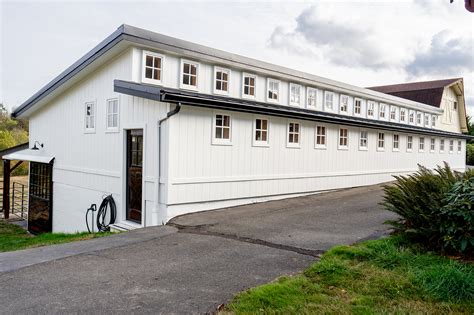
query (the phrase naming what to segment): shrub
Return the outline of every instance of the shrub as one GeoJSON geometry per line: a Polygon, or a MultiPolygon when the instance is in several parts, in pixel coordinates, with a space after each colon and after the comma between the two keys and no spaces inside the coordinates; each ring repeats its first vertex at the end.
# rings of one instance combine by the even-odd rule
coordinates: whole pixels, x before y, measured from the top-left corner
{"type": "Polygon", "coordinates": [[[474,245],[470,243],[466,244],[465,239],[472,240],[472,227],[474,223],[472,212],[472,201],[468,186],[474,179],[474,170],[463,173],[454,172],[446,163],[443,167],[438,167],[433,171],[421,166],[417,173],[407,176],[395,176],[396,180],[395,184],[383,186],[385,194],[382,204],[386,209],[400,215],[400,220],[386,222],[393,226],[397,232],[401,232],[413,240],[420,242],[433,249],[442,251],[447,253],[456,252],[468,253],[474,245]]]}
{"type": "Polygon", "coordinates": [[[466,157],[466,161],[467,165],[474,165],[474,143],[470,144],[467,144],[466,157]]]}

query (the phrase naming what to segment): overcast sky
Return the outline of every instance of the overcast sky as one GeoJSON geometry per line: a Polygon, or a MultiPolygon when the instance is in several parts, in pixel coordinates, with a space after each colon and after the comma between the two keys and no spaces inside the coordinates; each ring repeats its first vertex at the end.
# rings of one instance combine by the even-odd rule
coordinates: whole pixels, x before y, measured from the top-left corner
{"type": "Polygon", "coordinates": [[[464,0],[454,0],[453,5],[447,0],[338,1],[290,2],[227,2],[99,1],[32,1],[28,2],[0,0],[0,100],[10,108],[19,105],[57,75],[124,23],[239,54],[360,86],[368,86],[456,77],[464,77],[467,102],[470,114],[474,116],[474,14],[464,10],[464,0]]]}

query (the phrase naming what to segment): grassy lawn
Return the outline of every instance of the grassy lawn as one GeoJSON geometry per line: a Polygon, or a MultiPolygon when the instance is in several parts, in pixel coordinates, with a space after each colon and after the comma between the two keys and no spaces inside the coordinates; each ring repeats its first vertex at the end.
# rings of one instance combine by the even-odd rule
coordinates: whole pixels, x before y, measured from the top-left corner
{"type": "Polygon", "coordinates": [[[420,248],[407,244],[402,238],[393,236],[386,239],[371,241],[351,246],[338,246],[323,255],[322,259],[301,274],[293,277],[283,277],[272,283],[251,289],[236,296],[222,313],[248,314],[253,313],[276,314],[320,314],[324,313],[341,314],[474,314],[474,264],[457,262],[457,261],[425,252],[420,248]]]}
{"type": "Polygon", "coordinates": [[[22,228],[16,225],[0,221],[0,252],[12,251],[29,248],[70,242],[90,239],[105,236],[113,233],[99,233],[95,234],[83,233],[68,234],[60,233],[47,233],[36,236],[30,235],[22,228]]]}

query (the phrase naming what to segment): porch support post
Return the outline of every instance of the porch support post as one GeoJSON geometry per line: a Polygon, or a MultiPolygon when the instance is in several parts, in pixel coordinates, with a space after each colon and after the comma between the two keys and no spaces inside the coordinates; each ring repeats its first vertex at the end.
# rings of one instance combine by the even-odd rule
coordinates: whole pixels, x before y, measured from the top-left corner
{"type": "Polygon", "coordinates": [[[9,219],[10,207],[10,174],[11,170],[10,169],[10,160],[3,160],[3,205],[4,219],[7,220],[9,219]]]}

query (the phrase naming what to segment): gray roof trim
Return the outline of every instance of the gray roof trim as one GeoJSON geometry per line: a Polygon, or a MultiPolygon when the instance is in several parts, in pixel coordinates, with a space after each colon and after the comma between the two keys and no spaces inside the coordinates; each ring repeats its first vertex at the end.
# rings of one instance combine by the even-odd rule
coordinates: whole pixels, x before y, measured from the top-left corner
{"type": "Polygon", "coordinates": [[[29,147],[29,142],[25,142],[27,143],[20,144],[13,147],[8,148],[1,151],[0,152],[0,158],[6,155],[17,152],[23,150],[28,149],[29,147]]]}
{"type": "Polygon", "coordinates": [[[421,127],[407,125],[403,124],[342,115],[306,109],[253,101],[221,96],[202,94],[196,92],[192,92],[119,80],[114,80],[114,91],[120,93],[153,100],[193,106],[224,109],[234,111],[263,114],[267,115],[323,122],[381,130],[388,130],[409,133],[413,133],[434,136],[439,136],[462,139],[474,139],[474,137],[466,135],[421,127]]]}

